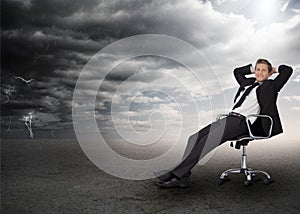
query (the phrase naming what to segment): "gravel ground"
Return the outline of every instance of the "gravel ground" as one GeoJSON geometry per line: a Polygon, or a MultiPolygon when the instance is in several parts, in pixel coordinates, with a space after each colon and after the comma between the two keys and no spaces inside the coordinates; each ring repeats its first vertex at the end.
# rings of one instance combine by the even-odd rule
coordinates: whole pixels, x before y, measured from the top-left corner
{"type": "Polygon", "coordinates": [[[300,182],[299,175],[300,155],[300,145],[295,142],[287,144],[274,142],[261,143],[255,142],[248,148],[248,163],[251,167],[268,171],[275,180],[273,184],[267,186],[260,181],[249,187],[243,187],[244,175],[233,175],[231,181],[220,186],[216,183],[218,177],[224,169],[239,167],[240,158],[240,151],[233,149],[226,144],[221,146],[210,161],[203,166],[195,166],[191,180],[191,187],[187,189],[161,189],[155,183],[155,179],[143,181],[136,181],[120,179],[103,172],[93,165],[83,153],[77,141],[67,140],[2,140],[1,145],[1,213],[110,213],[114,214],[121,213],[181,213],[270,213],[300,213],[300,182]]]}

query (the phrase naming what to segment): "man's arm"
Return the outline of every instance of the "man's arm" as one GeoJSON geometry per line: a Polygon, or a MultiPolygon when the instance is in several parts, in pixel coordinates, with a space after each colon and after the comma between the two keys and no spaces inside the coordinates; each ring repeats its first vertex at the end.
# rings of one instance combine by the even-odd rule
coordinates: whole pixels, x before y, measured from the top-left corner
{"type": "Polygon", "coordinates": [[[234,69],[234,72],[233,72],[236,79],[240,86],[244,87],[244,86],[252,84],[255,80],[255,78],[246,78],[245,76],[250,74],[253,73],[252,64],[248,64],[248,65],[240,67],[234,69]]]}
{"type": "Polygon", "coordinates": [[[278,93],[281,89],[286,83],[292,74],[293,70],[292,67],[285,65],[280,65],[278,69],[279,75],[275,78],[273,83],[274,87],[274,88],[278,93]]]}

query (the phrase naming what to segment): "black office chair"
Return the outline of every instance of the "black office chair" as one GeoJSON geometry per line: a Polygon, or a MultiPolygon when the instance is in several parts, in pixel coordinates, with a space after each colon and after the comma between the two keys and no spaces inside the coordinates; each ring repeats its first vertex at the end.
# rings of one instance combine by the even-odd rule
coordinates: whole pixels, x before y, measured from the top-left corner
{"type": "MultiPolygon", "coordinates": [[[[239,149],[241,145],[243,147],[242,148],[241,168],[239,168],[229,169],[223,172],[219,178],[218,183],[220,185],[221,185],[225,182],[230,180],[228,176],[230,174],[245,174],[246,176],[246,180],[244,183],[245,186],[249,186],[253,184],[255,179],[255,174],[263,174],[267,177],[264,179],[264,183],[267,185],[273,182],[273,181],[268,173],[264,171],[259,170],[255,170],[247,167],[247,163],[246,146],[247,146],[249,141],[255,140],[266,139],[270,138],[272,132],[273,122],[272,118],[270,116],[266,115],[251,114],[246,117],[247,125],[249,133],[249,135],[240,136],[238,139],[233,139],[229,141],[236,141],[235,148],[239,149]],[[256,117],[256,118],[260,117],[269,119],[270,121],[270,128],[268,134],[268,136],[254,136],[251,130],[250,125],[250,118],[252,117],[256,117]]],[[[228,114],[220,114],[217,119],[220,119],[221,117],[228,116],[228,114]]],[[[231,142],[231,146],[233,146],[233,142],[231,142]]]]}

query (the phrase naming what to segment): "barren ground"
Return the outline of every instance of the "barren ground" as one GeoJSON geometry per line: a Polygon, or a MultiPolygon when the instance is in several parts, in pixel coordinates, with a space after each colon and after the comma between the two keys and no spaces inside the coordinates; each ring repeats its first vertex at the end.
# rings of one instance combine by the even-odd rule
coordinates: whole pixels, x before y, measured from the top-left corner
{"type": "Polygon", "coordinates": [[[66,140],[1,140],[1,213],[127,213],[245,213],[300,213],[300,179],[299,175],[300,155],[300,143],[293,142],[288,144],[273,142],[251,145],[248,150],[248,166],[268,171],[276,182],[268,186],[264,185],[262,181],[256,183],[250,187],[243,187],[244,175],[233,175],[231,181],[220,186],[217,183],[217,179],[221,172],[226,169],[239,166],[240,158],[240,151],[234,149],[225,144],[219,148],[210,161],[203,166],[195,166],[191,180],[191,187],[187,189],[161,189],[155,185],[155,179],[143,181],[124,180],[110,175],[102,171],[92,164],[84,154],[76,141],[66,140]]]}

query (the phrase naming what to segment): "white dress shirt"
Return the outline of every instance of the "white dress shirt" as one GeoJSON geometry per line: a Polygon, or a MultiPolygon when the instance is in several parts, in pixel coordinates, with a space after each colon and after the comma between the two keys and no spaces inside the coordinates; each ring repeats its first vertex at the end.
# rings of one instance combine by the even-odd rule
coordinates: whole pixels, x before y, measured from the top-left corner
{"type": "MultiPolygon", "coordinates": [[[[235,112],[243,115],[246,116],[250,114],[259,114],[260,110],[259,104],[258,103],[256,91],[258,87],[257,85],[255,88],[253,88],[249,94],[245,99],[241,106],[238,107],[233,110],[235,112]]],[[[247,88],[251,86],[250,84],[250,86],[246,86],[244,91],[242,91],[236,100],[237,101],[233,104],[235,105],[240,99],[247,88]]],[[[252,124],[257,118],[253,117],[249,119],[252,124]]]]}

